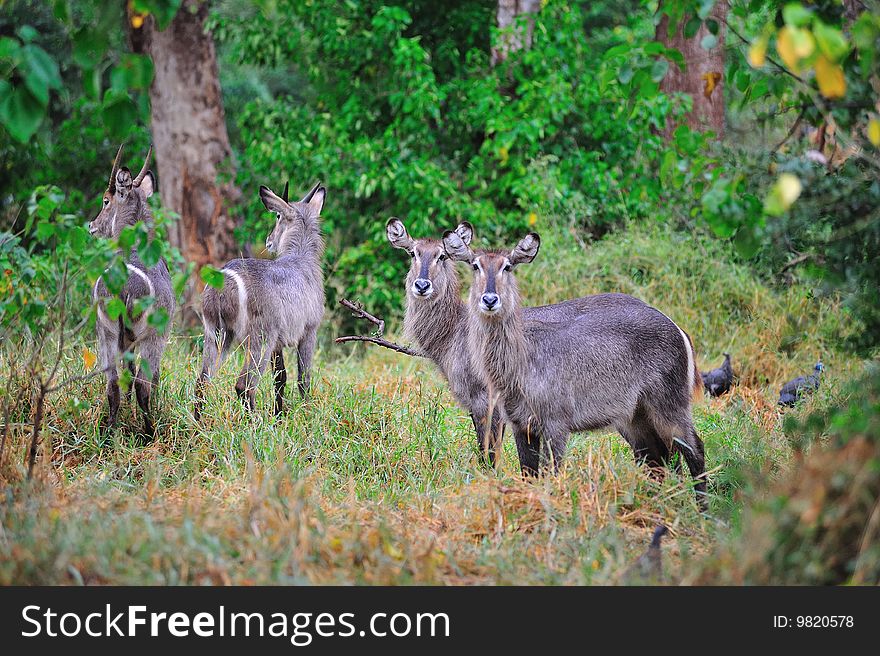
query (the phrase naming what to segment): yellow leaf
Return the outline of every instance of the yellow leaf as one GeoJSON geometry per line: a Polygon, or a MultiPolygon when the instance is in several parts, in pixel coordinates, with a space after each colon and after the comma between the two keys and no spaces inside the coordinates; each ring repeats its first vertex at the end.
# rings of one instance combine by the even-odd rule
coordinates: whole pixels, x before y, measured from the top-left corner
{"type": "Polygon", "coordinates": [[[846,82],[843,70],[840,66],[831,62],[823,55],[819,55],[815,63],[816,78],[819,88],[821,94],[829,99],[841,98],[845,95],[846,89],[846,82]]]}
{"type": "Polygon", "coordinates": [[[537,223],[538,217],[536,213],[535,212],[531,212],[528,216],[528,224],[530,227],[535,225],[537,223]]]}
{"type": "Polygon", "coordinates": [[[799,196],[802,190],[802,185],[799,179],[793,174],[785,173],[780,176],[777,184],[782,202],[786,209],[792,205],[799,196]]]}
{"type": "Polygon", "coordinates": [[[704,96],[707,98],[711,98],[712,94],[722,77],[721,73],[716,71],[711,71],[703,74],[700,78],[704,80],[704,96]]]}
{"type": "Polygon", "coordinates": [[[131,17],[131,24],[134,29],[139,29],[143,26],[144,20],[144,14],[133,14],[131,17]]]}
{"type": "Polygon", "coordinates": [[[83,352],[83,361],[86,369],[92,369],[96,363],[97,357],[90,349],[84,347],[83,352]]]}
{"type": "Polygon", "coordinates": [[[779,54],[784,63],[793,71],[797,72],[798,59],[794,51],[794,45],[789,28],[786,26],[778,31],[776,47],[779,54]]]}
{"type": "Polygon", "coordinates": [[[867,134],[870,142],[875,146],[880,147],[880,122],[876,119],[871,119],[868,124],[867,134]]]}
{"type": "Polygon", "coordinates": [[[760,68],[765,64],[769,38],[768,36],[763,36],[758,39],[750,46],[748,54],[748,60],[751,66],[755,68],[760,68]]]}
{"type": "Polygon", "coordinates": [[[502,147],[498,149],[498,154],[501,161],[502,165],[506,165],[508,161],[509,155],[509,149],[506,147],[502,147]]]}

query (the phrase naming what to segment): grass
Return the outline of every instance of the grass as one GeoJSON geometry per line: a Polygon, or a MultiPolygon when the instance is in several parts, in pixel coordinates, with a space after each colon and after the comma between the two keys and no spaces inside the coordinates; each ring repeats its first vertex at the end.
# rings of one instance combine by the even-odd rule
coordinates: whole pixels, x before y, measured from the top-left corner
{"type": "MultiPolygon", "coordinates": [[[[624,291],[648,300],[693,334],[702,368],[717,366],[722,351],[731,351],[740,381],[728,397],[698,402],[694,420],[706,444],[712,499],[708,516],[698,512],[688,480],[671,471],[662,483],[645,475],[620,437],[607,431],[573,437],[562,474],[535,482],[521,481],[513,441],[508,437],[496,472],[478,463],[471,425],[429,364],[389,352],[331,345],[332,323],[324,331],[310,400],[302,403],[288,385],[287,410],[280,418],[271,417],[271,380],[264,378],[254,415],[245,415],[232,390],[238,363],[228,361],[210,389],[202,425],[194,423],[191,410],[199,357],[194,338],[176,333],[164,360],[159,395],[159,439],[144,448],[132,438],[140,423],[132,401],[124,402],[119,429],[107,437],[96,428],[105,410],[101,381],[93,380],[69,397],[51,396],[35,486],[22,483],[29,409],[20,402],[0,474],[7,482],[0,506],[0,584],[256,584],[260,583],[455,584],[625,584],[624,569],[644,550],[654,525],[665,521],[673,532],[665,547],[665,581],[681,581],[739,523],[744,504],[761,496],[763,483],[787,471],[794,456],[774,402],[781,382],[809,370],[820,355],[829,369],[820,391],[798,412],[831,404],[862,364],[830,350],[837,331],[846,330],[845,317],[833,299],[815,299],[805,287],[769,289],[718,245],[688,236],[633,228],[585,248],[566,235],[546,235],[541,256],[521,273],[523,296],[535,305],[599,291],[624,291]]],[[[82,373],[83,362],[74,348],[62,363],[66,374],[82,373]]],[[[0,349],[0,369],[13,352],[0,349]]]]}

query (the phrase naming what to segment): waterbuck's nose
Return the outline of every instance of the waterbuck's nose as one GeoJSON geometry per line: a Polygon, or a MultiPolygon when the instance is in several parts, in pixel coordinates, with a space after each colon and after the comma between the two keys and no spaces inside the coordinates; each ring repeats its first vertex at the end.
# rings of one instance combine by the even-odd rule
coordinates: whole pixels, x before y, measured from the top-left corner
{"type": "Polygon", "coordinates": [[[90,234],[93,235],[97,232],[97,228],[94,221],[93,221],[89,223],[89,225],[88,229],[90,234]]]}
{"type": "Polygon", "coordinates": [[[481,304],[485,310],[489,311],[493,311],[498,305],[499,307],[500,300],[497,294],[493,293],[486,293],[481,296],[481,304]]]}
{"type": "Polygon", "coordinates": [[[428,294],[431,290],[432,284],[430,280],[424,279],[419,278],[414,281],[413,286],[416,294],[422,296],[428,294]]]}

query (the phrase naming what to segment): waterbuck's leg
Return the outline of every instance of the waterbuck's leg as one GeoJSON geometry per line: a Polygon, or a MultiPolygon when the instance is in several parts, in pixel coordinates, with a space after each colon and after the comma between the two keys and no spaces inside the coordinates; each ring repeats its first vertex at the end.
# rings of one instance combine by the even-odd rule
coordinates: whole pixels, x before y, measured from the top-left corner
{"type": "Polygon", "coordinates": [[[541,438],[540,434],[533,428],[514,426],[514,437],[516,444],[521,467],[521,472],[524,477],[537,477],[539,473],[540,460],[541,438]]]}
{"type": "Polygon", "coordinates": [[[100,365],[107,379],[108,414],[105,427],[111,429],[116,426],[120,402],[120,391],[118,381],[119,336],[117,331],[111,330],[99,324],[98,329],[98,345],[100,365]]]}
{"type": "Polygon", "coordinates": [[[637,413],[630,424],[617,426],[618,431],[631,446],[636,462],[648,468],[650,475],[661,482],[665,477],[665,466],[669,459],[669,450],[658,432],[645,416],[637,413]]]}
{"type": "Polygon", "coordinates": [[[553,474],[557,474],[562,464],[565,454],[569,434],[563,429],[556,431],[545,431],[542,442],[545,462],[544,467],[548,468],[553,474]]]}
{"type": "Polygon", "coordinates": [[[148,377],[143,363],[139,369],[134,379],[134,384],[137,400],[143,415],[144,427],[144,438],[148,441],[153,439],[155,435],[155,427],[152,420],[150,402],[152,389],[158,381],[158,375],[163,347],[161,337],[144,342],[140,348],[140,356],[151,373],[148,377]]]}
{"type": "Polygon", "coordinates": [[[704,512],[708,510],[707,484],[705,478],[705,456],[704,443],[698,435],[692,425],[688,425],[682,444],[677,441],[673,443],[674,448],[682,455],[694,480],[694,487],[700,509],[704,512]]]}
{"type": "Polygon", "coordinates": [[[225,345],[226,337],[221,331],[211,326],[206,326],[204,337],[203,356],[202,368],[196,384],[196,390],[193,414],[196,421],[200,420],[202,408],[204,404],[207,384],[216,372],[226,353],[225,345]]]}
{"type": "Polygon", "coordinates": [[[130,379],[131,383],[128,390],[129,398],[130,399],[134,391],[134,382],[136,378],[136,370],[135,363],[133,359],[132,359],[127,362],[127,366],[130,373],[130,379]]]}
{"type": "Polygon", "coordinates": [[[317,326],[307,326],[297,348],[298,362],[298,386],[300,395],[302,399],[306,399],[310,389],[310,377],[313,359],[317,338],[317,326]]]}
{"type": "Polygon", "coordinates": [[[484,415],[471,414],[471,418],[474,425],[477,438],[477,444],[481,459],[493,467],[495,466],[498,454],[503,440],[504,424],[498,412],[492,414],[491,425],[487,431],[489,417],[484,415]]]}
{"type": "Polygon", "coordinates": [[[255,407],[255,397],[260,378],[264,372],[275,349],[275,338],[269,339],[264,343],[252,335],[247,341],[247,349],[243,368],[236,382],[235,388],[239,398],[243,400],[248,410],[253,411],[255,407]]]}
{"type": "Polygon", "coordinates": [[[273,363],[275,394],[275,414],[279,415],[282,411],[283,398],[287,379],[287,375],[282,350],[280,347],[274,352],[272,361],[273,363]]]}

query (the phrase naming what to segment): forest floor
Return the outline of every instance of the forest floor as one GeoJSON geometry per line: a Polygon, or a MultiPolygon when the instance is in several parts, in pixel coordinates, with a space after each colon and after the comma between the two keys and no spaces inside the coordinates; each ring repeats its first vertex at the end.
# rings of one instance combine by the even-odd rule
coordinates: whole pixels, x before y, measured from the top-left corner
{"type": "MultiPolygon", "coordinates": [[[[619,435],[605,431],[573,436],[561,474],[536,481],[522,481],[512,439],[507,436],[496,471],[480,464],[469,418],[457,405],[430,364],[389,351],[332,345],[333,324],[323,332],[311,398],[303,403],[288,384],[286,411],[277,419],[271,415],[271,379],[265,376],[254,415],[245,415],[232,389],[241,353],[228,360],[211,387],[201,425],[192,418],[192,400],[200,359],[196,338],[176,333],[164,360],[158,398],[158,440],[144,447],[133,438],[140,424],[133,399],[124,401],[119,428],[107,437],[98,428],[104,409],[103,383],[95,378],[72,396],[51,396],[35,485],[23,485],[28,417],[17,417],[0,471],[10,483],[0,504],[0,584],[259,584],[263,583],[464,584],[626,584],[625,569],[645,548],[656,525],[664,521],[672,532],[664,547],[664,582],[685,583],[706,556],[737,527],[744,505],[759,499],[768,482],[787,470],[793,452],[775,401],[783,381],[809,372],[820,355],[829,371],[818,393],[792,414],[831,404],[861,364],[828,348],[845,327],[845,316],[834,299],[817,299],[805,286],[768,287],[707,239],[633,228],[587,246],[560,235],[522,277],[523,297],[536,305],[603,290],[633,293],[664,311],[693,335],[702,369],[720,365],[722,350],[731,352],[740,381],[725,398],[699,400],[694,409],[696,427],[706,444],[711,500],[708,514],[698,512],[689,478],[671,470],[662,483],[646,474],[619,435]]],[[[83,359],[72,356],[62,363],[65,374],[83,373],[83,359]]],[[[0,349],[0,367],[13,353],[0,349]]]]}

